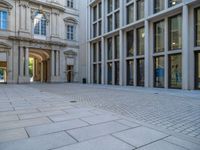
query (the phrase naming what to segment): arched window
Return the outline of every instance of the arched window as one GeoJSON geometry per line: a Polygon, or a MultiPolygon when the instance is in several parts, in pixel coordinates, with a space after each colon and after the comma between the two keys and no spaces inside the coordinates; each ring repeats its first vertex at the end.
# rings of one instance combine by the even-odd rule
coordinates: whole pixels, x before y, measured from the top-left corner
{"type": "Polygon", "coordinates": [[[7,28],[8,15],[7,11],[4,11],[0,10],[0,29],[2,30],[6,30],[7,28]]]}
{"type": "Polygon", "coordinates": [[[44,15],[44,14],[37,12],[34,19],[34,34],[37,35],[46,36],[46,31],[47,21],[44,15]]]}

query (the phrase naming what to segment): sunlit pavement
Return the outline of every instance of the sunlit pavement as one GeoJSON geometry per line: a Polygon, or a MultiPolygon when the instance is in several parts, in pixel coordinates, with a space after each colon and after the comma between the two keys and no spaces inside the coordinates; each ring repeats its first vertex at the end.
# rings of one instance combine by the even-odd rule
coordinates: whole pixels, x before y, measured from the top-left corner
{"type": "Polygon", "coordinates": [[[0,150],[47,150],[51,149],[62,150],[130,150],[134,149],[145,150],[200,150],[200,91],[167,90],[163,89],[151,89],[127,87],[92,85],[74,84],[64,84],[41,84],[19,85],[4,85],[0,84],[0,150]]]}

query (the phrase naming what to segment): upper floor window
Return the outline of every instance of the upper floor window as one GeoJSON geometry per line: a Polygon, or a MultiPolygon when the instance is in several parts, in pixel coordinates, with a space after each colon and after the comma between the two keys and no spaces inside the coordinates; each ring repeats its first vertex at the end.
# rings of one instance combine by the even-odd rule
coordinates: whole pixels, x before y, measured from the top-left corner
{"type": "Polygon", "coordinates": [[[8,13],[5,11],[0,11],[0,29],[2,30],[6,30],[7,28],[7,23],[8,13]]]}
{"type": "Polygon", "coordinates": [[[73,25],[67,25],[67,40],[75,40],[75,26],[73,25]]]}
{"type": "Polygon", "coordinates": [[[37,13],[34,19],[34,34],[39,35],[46,36],[47,21],[44,15],[45,14],[39,13],[37,13]]]}
{"type": "Polygon", "coordinates": [[[139,20],[143,18],[144,18],[144,0],[138,0],[137,3],[137,20],[139,20]]]}
{"type": "Polygon", "coordinates": [[[169,7],[175,6],[176,5],[182,2],[182,0],[169,0],[169,7]]]}
{"type": "Polygon", "coordinates": [[[67,0],[67,7],[74,8],[74,0],[67,0]]]}
{"type": "Polygon", "coordinates": [[[108,0],[107,4],[108,3],[107,5],[108,13],[112,12],[113,8],[113,0],[108,0]]]}
{"type": "Polygon", "coordinates": [[[154,13],[160,12],[160,11],[164,10],[164,8],[165,4],[164,6],[165,1],[163,0],[154,0],[154,13]]]}

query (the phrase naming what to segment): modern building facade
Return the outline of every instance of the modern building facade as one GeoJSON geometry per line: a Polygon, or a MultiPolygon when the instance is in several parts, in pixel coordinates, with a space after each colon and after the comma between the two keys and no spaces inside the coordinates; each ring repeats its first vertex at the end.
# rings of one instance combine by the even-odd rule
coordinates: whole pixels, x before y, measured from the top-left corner
{"type": "Polygon", "coordinates": [[[88,27],[88,42],[87,75],[89,83],[100,84],[104,84],[151,87],[166,88],[189,89],[200,89],[200,0],[90,0],[88,3],[88,27]]]}
{"type": "Polygon", "coordinates": [[[80,62],[79,59],[80,49],[79,32],[81,23],[80,22],[80,14],[83,9],[79,8],[86,4],[80,0],[1,0],[0,3],[0,68],[3,73],[2,81],[9,83],[28,83],[32,81],[47,82],[77,82],[80,80],[79,73],[79,66],[80,62]]]}

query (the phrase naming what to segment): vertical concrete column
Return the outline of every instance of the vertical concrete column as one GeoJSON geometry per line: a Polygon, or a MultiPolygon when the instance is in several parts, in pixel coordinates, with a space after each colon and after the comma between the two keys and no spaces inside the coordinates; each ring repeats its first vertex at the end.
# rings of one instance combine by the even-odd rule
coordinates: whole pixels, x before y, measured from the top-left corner
{"type": "Polygon", "coordinates": [[[183,37],[182,42],[183,40],[182,49],[182,88],[185,89],[189,89],[189,61],[190,63],[189,58],[189,40],[190,42],[189,37],[189,14],[188,5],[184,5],[183,7],[182,20],[183,21],[182,26],[182,39],[183,37]]]}
{"type": "Polygon", "coordinates": [[[59,76],[59,52],[60,51],[56,50],[56,76],[59,76]]]}
{"type": "Polygon", "coordinates": [[[119,61],[120,65],[119,63],[120,69],[120,71],[119,76],[120,76],[119,80],[119,84],[122,85],[124,84],[124,56],[123,51],[124,53],[123,42],[124,42],[123,39],[124,39],[123,35],[123,31],[121,29],[119,32],[120,39],[119,44],[120,42],[119,46],[120,45],[119,51],[120,49],[119,53],[120,59],[119,61]]]}
{"type": "Polygon", "coordinates": [[[23,53],[24,48],[22,47],[20,47],[20,56],[19,54],[20,58],[19,59],[20,63],[20,67],[19,65],[20,69],[20,76],[23,77],[24,75],[23,76],[24,66],[24,57],[23,59],[24,51],[23,53]]]}
{"type": "Polygon", "coordinates": [[[28,79],[29,77],[29,49],[30,48],[26,47],[26,51],[25,60],[25,74],[28,79]]]}
{"type": "Polygon", "coordinates": [[[101,49],[102,47],[101,52],[101,60],[102,58],[101,63],[102,61],[101,70],[101,76],[102,84],[105,84],[105,68],[106,68],[105,64],[106,66],[105,61],[105,42],[103,36],[101,39],[101,49]]]}
{"type": "Polygon", "coordinates": [[[91,17],[90,16],[91,12],[90,14],[91,9],[89,5],[87,7],[87,17],[88,15],[87,20],[87,25],[88,23],[87,30],[87,34],[86,32],[87,36],[86,34],[87,42],[87,48],[86,52],[87,58],[87,79],[88,81],[86,82],[91,83],[91,68],[90,70],[91,66],[91,48],[89,40],[91,36],[91,30],[90,25],[91,19],[90,21],[91,17]]]}
{"type": "Polygon", "coordinates": [[[54,50],[52,50],[51,53],[51,75],[53,78],[54,74],[54,68],[55,70],[54,65],[55,62],[54,57],[54,50]]]}
{"type": "Polygon", "coordinates": [[[150,71],[149,67],[150,68],[149,64],[150,64],[149,47],[149,23],[146,19],[145,24],[145,45],[144,49],[145,53],[144,51],[145,59],[145,68],[144,66],[145,70],[144,73],[145,71],[145,87],[149,87],[149,81],[150,73],[149,69],[150,71]]]}
{"type": "Polygon", "coordinates": [[[7,72],[8,72],[7,78],[7,82],[10,83],[11,83],[13,79],[12,76],[13,71],[12,68],[12,49],[10,49],[9,51],[8,49],[7,56],[7,70],[8,68],[7,72]]]}

